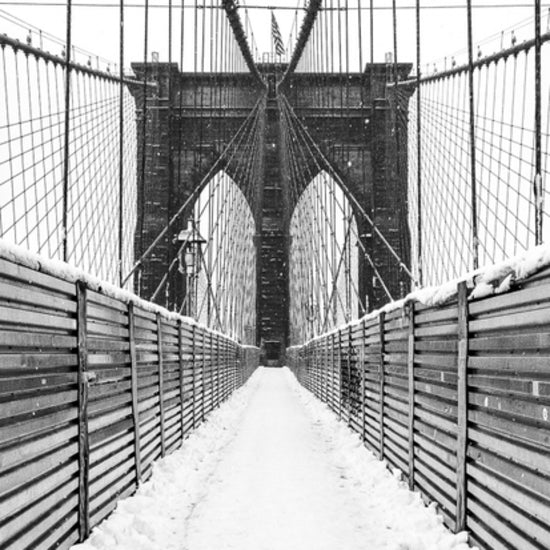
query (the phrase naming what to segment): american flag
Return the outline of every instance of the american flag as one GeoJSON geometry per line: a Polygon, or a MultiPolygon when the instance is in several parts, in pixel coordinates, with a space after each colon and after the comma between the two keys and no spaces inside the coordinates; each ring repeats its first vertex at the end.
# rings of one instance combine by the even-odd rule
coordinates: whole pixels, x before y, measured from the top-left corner
{"type": "Polygon", "coordinates": [[[273,41],[275,53],[280,56],[285,55],[285,50],[280,30],[277,22],[274,15],[273,10],[271,14],[272,41],[273,41]]]}

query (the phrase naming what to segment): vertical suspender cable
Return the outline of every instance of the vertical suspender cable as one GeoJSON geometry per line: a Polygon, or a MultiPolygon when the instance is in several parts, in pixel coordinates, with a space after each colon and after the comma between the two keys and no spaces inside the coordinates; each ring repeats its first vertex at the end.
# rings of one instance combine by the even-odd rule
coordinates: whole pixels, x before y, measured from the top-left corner
{"type": "Polygon", "coordinates": [[[473,269],[477,269],[479,265],[479,259],[478,252],[479,246],[477,216],[477,194],[476,171],[476,151],[475,128],[474,93],[473,70],[474,72],[473,61],[472,13],[472,4],[471,0],[467,0],[467,13],[468,57],[468,75],[469,97],[469,125],[470,147],[471,175],[471,210],[472,222],[471,224],[473,269]]]}
{"type": "Polygon", "coordinates": [[[370,59],[372,65],[374,62],[374,0],[370,0],[370,8],[369,12],[370,20],[370,59]]]}
{"type": "Polygon", "coordinates": [[[370,0],[369,20],[370,28],[370,59],[371,67],[369,73],[369,85],[371,100],[372,102],[374,99],[373,81],[374,59],[374,0],[370,0]]]}
{"type": "Polygon", "coordinates": [[[398,99],[397,95],[398,85],[398,67],[397,30],[397,15],[396,0],[392,0],[392,15],[393,37],[393,74],[394,90],[395,112],[395,131],[397,155],[397,169],[399,172],[399,150],[397,110],[398,110],[398,99]]]}
{"type": "Polygon", "coordinates": [[[173,74],[172,70],[173,54],[173,5],[172,0],[168,0],[168,95],[168,103],[167,107],[168,111],[168,193],[168,215],[170,220],[173,201],[173,187],[174,181],[172,157],[173,155],[173,139],[172,135],[173,117],[172,97],[173,87],[173,74]]]}
{"type": "MultiPolygon", "coordinates": [[[[366,131],[366,126],[364,122],[366,118],[365,113],[366,102],[365,89],[365,68],[363,65],[363,46],[362,23],[362,9],[361,0],[357,0],[358,10],[358,31],[359,53],[360,92],[361,119],[362,131],[362,138],[366,143],[367,138],[366,131]]],[[[365,305],[360,310],[359,315],[362,316],[366,313],[366,302],[367,300],[365,296],[360,296],[360,303],[363,303],[363,298],[365,301],[365,305]]],[[[361,169],[364,174],[365,172],[365,155],[363,151],[361,154],[361,169]]],[[[359,233],[363,233],[361,227],[358,228],[359,233]]]]}
{"type": "MultiPolygon", "coordinates": [[[[208,234],[207,238],[208,242],[207,262],[205,267],[208,273],[208,285],[211,291],[207,291],[207,325],[211,327],[212,304],[211,296],[214,291],[213,284],[213,253],[212,249],[215,242],[212,229],[214,224],[213,197],[216,192],[219,183],[217,182],[215,187],[212,183],[209,186],[208,207],[208,234]]],[[[212,67],[213,63],[213,40],[214,36],[213,29],[213,11],[214,7],[213,0],[210,1],[209,19],[209,64],[208,68],[210,75],[209,81],[210,91],[210,101],[209,99],[210,112],[209,116],[211,121],[213,116],[214,108],[212,94],[214,87],[213,76],[215,79],[215,74],[212,67]]]]}
{"type": "MultiPolygon", "coordinates": [[[[359,71],[362,75],[364,73],[362,45],[363,41],[362,32],[362,9],[361,0],[357,0],[358,4],[358,29],[359,61],[359,71]]],[[[362,106],[363,104],[363,90],[362,86],[363,82],[361,78],[361,94],[362,106]]]]}
{"type": "Polygon", "coordinates": [[[228,131],[226,122],[227,112],[227,92],[229,80],[227,77],[227,56],[228,49],[227,44],[227,29],[228,21],[223,17],[221,17],[221,40],[222,44],[221,51],[220,72],[225,75],[223,82],[227,84],[221,87],[220,98],[221,117],[220,122],[222,130],[221,132],[223,147],[225,147],[227,140],[227,133],[228,131]]]}
{"type": "MultiPolygon", "coordinates": [[[[141,138],[142,148],[141,153],[140,178],[141,176],[140,187],[140,195],[141,195],[138,233],[139,237],[139,250],[140,258],[144,251],[144,243],[143,239],[144,235],[145,199],[145,190],[146,154],[147,122],[148,111],[147,92],[148,64],[148,47],[149,25],[149,0],[145,0],[144,9],[144,46],[143,61],[144,67],[142,95],[143,95],[141,138]]],[[[142,294],[139,282],[139,274],[137,289],[138,295],[142,294]]]]}
{"type": "MultiPolygon", "coordinates": [[[[393,92],[394,102],[394,126],[395,146],[396,162],[395,166],[396,172],[395,172],[397,181],[394,189],[397,193],[401,222],[403,222],[404,211],[403,210],[403,200],[402,196],[403,192],[401,184],[401,179],[403,171],[401,167],[401,150],[399,122],[400,116],[400,109],[398,93],[398,83],[399,79],[398,64],[397,29],[397,15],[396,0],[392,0],[393,37],[393,80],[394,88],[393,92]]],[[[405,246],[402,246],[403,241],[401,240],[401,252],[405,246]]],[[[401,232],[401,239],[404,237],[401,232]]]]}
{"type": "Polygon", "coordinates": [[[543,191],[542,184],[542,164],[541,133],[541,4],[540,0],[534,0],[535,10],[535,173],[534,190],[535,212],[535,235],[536,245],[542,244],[543,191]]]}
{"type": "MultiPolygon", "coordinates": [[[[346,36],[345,53],[346,85],[346,99],[347,121],[347,130],[346,135],[347,139],[346,150],[346,174],[349,178],[350,158],[350,143],[352,138],[350,104],[350,74],[349,51],[349,0],[345,0],[345,32],[346,36]]],[[[346,320],[351,320],[351,239],[347,239],[344,244],[345,246],[345,266],[344,266],[346,298],[346,320]]],[[[352,223],[345,208],[344,213],[346,226],[352,223]]],[[[347,230],[349,233],[349,226],[347,230]]]]}
{"type": "Polygon", "coordinates": [[[63,185],[63,206],[62,223],[63,261],[68,262],[68,213],[69,171],[70,111],[70,83],[72,40],[72,0],[67,0],[66,19],[66,43],[65,48],[66,56],[65,79],[65,109],[64,132],[64,162],[63,185]]]}
{"type": "MultiPolygon", "coordinates": [[[[181,187],[181,177],[182,155],[182,141],[183,137],[182,132],[183,123],[182,119],[183,101],[183,94],[180,89],[178,101],[179,101],[178,110],[178,157],[177,180],[177,185],[178,191],[181,187]]],[[[180,53],[179,60],[180,64],[179,71],[180,69],[179,81],[181,87],[181,75],[184,71],[184,50],[185,28],[185,11],[184,0],[181,0],[180,23],[180,53]]]]}
{"type": "MultiPolygon", "coordinates": [[[[173,206],[175,201],[174,192],[174,174],[173,151],[173,107],[172,103],[173,87],[173,72],[172,68],[173,56],[173,5],[172,0],[168,0],[168,89],[167,98],[168,136],[167,142],[168,180],[167,222],[172,218],[173,206]]],[[[166,289],[167,300],[166,307],[171,309],[176,307],[175,286],[175,278],[177,275],[168,278],[166,289]]],[[[176,244],[172,242],[169,245],[169,263],[176,256],[176,244]]]]}
{"type": "MultiPolygon", "coordinates": [[[[328,24],[330,37],[328,44],[330,44],[330,56],[329,54],[331,80],[330,83],[331,88],[334,87],[336,80],[334,75],[335,69],[335,61],[334,38],[335,33],[334,16],[334,0],[330,0],[330,20],[328,24]]],[[[328,106],[329,110],[329,127],[333,124],[332,119],[333,114],[335,114],[336,102],[335,94],[331,93],[329,95],[329,102],[328,106]]],[[[331,265],[334,264],[335,260],[331,258],[331,265]]]]}
{"type": "Polygon", "coordinates": [[[206,9],[201,9],[201,41],[200,46],[201,50],[200,67],[201,74],[200,85],[200,107],[199,118],[200,122],[199,129],[199,152],[200,158],[199,163],[201,163],[204,152],[204,94],[204,90],[205,86],[204,82],[205,64],[205,55],[206,33],[206,9]]]}
{"type": "MultiPolygon", "coordinates": [[[[343,81],[343,67],[342,36],[342,13],[341,0],[337,0],[337,23],[338,45],[338,71],[339,93],[339,102],[340,100],[339,109],[340,113],[339,118],[340,118],[339,131],[344,133],[343,125],[345,124],[344,113],[344,87],[345,83],[343,81]]],[[[341,147],[335,152],[338,156],[336,160],[342,162],[343,160],[343,147],[341,147]]]]}
{"type": "Polygon", "coordinates": [[[423,285],[422,246],[422,172],[421,125],[421,86],[420,82],[421,74],[421,51],[420,34],[421,30],[420,9],[420,0],[416,0],[416,95],[416,126],[417,166],[417,225],[416,229],[417,233],[417,274],[419,287],[423,285]]]}
{"type": "MultiPolygon", "coordinates": [[[[324,74],[324,86],[327,90],[331,84],[331,80],[329,76],[330,68],[329,62],[330,58],[330,54],[329,47],[330,43],[329,38],[329,15],[326,11],[323,13],[324,31],[324,66],[323,70],[324,74]]],[[[328,129],[331,124],[329,117],[329,111],[331,107],[331,94],[324,93],[324,106],[326,110],[326,114],[323,118],[324,127],[323,131],[327,136],[328,129]]]]}
{"type": "MultiPolygon", "coordinates": [[[[197,77],[198,67],[198,5],[197,0],[195,0],[193,6],[193,80],[194,84],[193,89],[193,109],[192,113],[193,143],[196,144],[198,140],[197,116],[198,96],[198,89],[199,85],[197,77]]],[[[193,166],[196,171],[198,169],[199,161],[199,154],[198,149],[195,145],[193,148],[193,166]]]]}
{"type": "Polygon", "coordinates": [[[218,8],[215,13],[216,19],[215,27],[216,31],[216,46],[215,51],[214,70],[216,77],[216,83],[215,87],[216,93],[215,105],[216,131],[216,146],[219,147],[221,139],[221,122],[222,100],[223,86],[224,80],[222,75],[223,67],[221,61],[221,54],[223,46],[222,31],[222,26],[220,23],[220,11],[218,8]]]}
{"type": "Polygon", "coordinates": [[[119,236],[119,285],[123,286],[124,277],[123,274],[123,254],[124,238],[123,234],[124,228],[123,218],[124,200],[124,111],[124,0],[120,0],[120,33],[119,56],[119,76],[120,80],[119,101],[119,236]]]}

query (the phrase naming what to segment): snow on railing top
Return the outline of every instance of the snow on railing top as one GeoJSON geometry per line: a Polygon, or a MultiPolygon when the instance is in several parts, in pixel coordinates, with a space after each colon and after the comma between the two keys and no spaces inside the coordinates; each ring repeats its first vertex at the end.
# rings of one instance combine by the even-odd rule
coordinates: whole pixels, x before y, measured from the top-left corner
{"type": "Polygon", "coordinates": [[[513,288],[514,284],[525,279],[550,265],[550,244],[543,244],[525,251],[517,255],[492,265],[488,265],[467,273],[440,285],[427,287],[413,291],[402,299],[390,302],[381,308],[373,311],[356,320],[342,325],[330,331],[317,336],[304,343],[292,346],[287,349],[297,349],[345,329],[359,325],[364,321],[376,318],[382,313],[388,313],[399,309],[412,302],[433,307],[441,306],[449,302],[458,295],[457,285],[465,281],[470,292],[468,300],[478,299],[507,292],[513,288]]]}
{"type": "Polygon", "coordinates": [[[0,258],[7,260],[19,265],[30,268],[63,280],[70,283],[83,282],[92,290],[99,292],[116,300],[126,303],[132,302],[142,309],[154,313],[160,313],[163,317],[174,321],[181,320],[189,325],[193,325],[225,338],[239,345],[237,341],[229,336],[199,323],[192,318],[180,315],[152,302],[146,301],[133,293],[87,273],[81,269],[70,265],[62,261],[47,258],[36,253],[31,252],[22,247],[0,239],[0,258]]]}

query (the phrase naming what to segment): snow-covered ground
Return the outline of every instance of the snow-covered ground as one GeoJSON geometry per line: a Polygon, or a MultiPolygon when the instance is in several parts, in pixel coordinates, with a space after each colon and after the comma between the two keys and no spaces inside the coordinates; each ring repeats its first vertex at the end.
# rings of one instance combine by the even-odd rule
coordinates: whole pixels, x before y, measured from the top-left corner
{"type": "Polygon", "coordinates": [[[245,386],[239,390],[187,439],[181,449],[155,465],[152,477],[135,495],[120,502],[115,512],[93,531],[88,542],[74,546],[73,550],[382,550],[467,550],[466,533],[454,535],[447,531],[432,507],[425,508],[418,494],[412,493],[363,446],[357,436],[316,398],[300,386],[289,370],[260,368],[245,386]]]}

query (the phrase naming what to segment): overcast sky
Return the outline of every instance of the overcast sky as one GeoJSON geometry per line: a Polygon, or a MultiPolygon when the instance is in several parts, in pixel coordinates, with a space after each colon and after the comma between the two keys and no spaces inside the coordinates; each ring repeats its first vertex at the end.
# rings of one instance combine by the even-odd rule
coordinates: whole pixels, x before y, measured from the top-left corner
{"type": "MultiPolygon", "coordinates": [[[[422,0],[421,34],[423,70],[427,63],[432,68],[435,61],[439,70],[443,68],[445,55],[450,63],[450,57],[466,49],[466,0],[422,0]]],[[[532,36],[532,0],[474,0],[474,38],[475,48],[480,45],[483,54],[488,54],[510,45],[512,28],[520,41],[532,36]]],[[[117,0],[73,0],[73,28],[74,44],[101,57],[117,62],[119,33],[118,28],[119,9],[117,0]]],[[[65,9],[63,0],[6,1],[0,0],[0,31],[24,40],[28,30],[6,21],[6,12],[34,26],[61,38],[65,36],[65,9]]],[[[290,34],[297,7],[301,18],[304,0],[241,0],[241,6],[248,5],[251,24],[260,53],[270,51],[270,13],[266,6],[277,6],[275,12],[285,43],[290,34]]],[[[368,28],[370,0],[325,0],[324,6],[350,6],[349,31],[351,66],[356,71],[359,67],[357,49],[358,24],[361,20],[363,38],[363,58],[370,59],[368,28]],[[360,20],[356,9],[359,4],[363,7],[360,20]]],[[[126,63],[143,59],[144,0],[126,0],[126,63]]],[[[402,61],[415,62],[415,23],[414,0],[398,0],[398,58],[402,61]]],[[[393,50],[391,0],[374,0],[375,61],[383,61],[385,52],[393,50]]],[[[168,0],[150,0],[150,51],[159,51],[161,61],[168,58],[168,0]]],[[[179,60],[180,25],[181,1],[173,0],[174,30],[173,60],[179,60]]],[[[187,0],[185,9],[187,42],[186,51],[191,54],[194,1],[187,0]]],[[[543,32],[548,28],[548,6],[543,7],[543,32]]],[[[45,41],[43,48],[54,51],[62,47],[45,41]]],[[[213,0],[204,0],[207,6],[213,5],[213,0]]],[[[186,55],[187,62],[191,63],[192,55],[186,55]]],[[[457,61],[463,60],[463,56],[457,55],[457,61]]],[[[240,9],[244,20],[244,7],[240,9]]],[[[38,41],[38,34],[33,42],[38,41]]]]}

